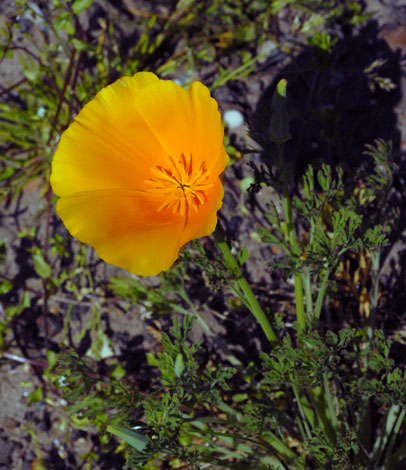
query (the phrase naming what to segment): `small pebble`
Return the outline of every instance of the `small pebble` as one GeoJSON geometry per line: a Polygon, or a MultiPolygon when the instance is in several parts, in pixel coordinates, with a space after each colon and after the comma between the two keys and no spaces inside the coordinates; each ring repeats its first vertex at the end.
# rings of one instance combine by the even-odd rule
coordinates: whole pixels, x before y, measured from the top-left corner
{"type": "Polygon", "coordinates": [[[242,114],[240,111],[236,110],[227,110],[224,114],[224,120],[230,129],[234,129],[239,127],[244,123],[244,119],[242,114]]]}

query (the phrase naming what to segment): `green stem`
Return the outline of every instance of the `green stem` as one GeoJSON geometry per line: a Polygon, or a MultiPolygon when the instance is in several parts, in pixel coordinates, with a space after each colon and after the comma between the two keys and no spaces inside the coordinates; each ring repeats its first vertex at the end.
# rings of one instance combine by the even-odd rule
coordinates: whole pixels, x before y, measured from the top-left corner
{"type": "Polygon", "coordinates": [[[312,296],[311,281],[311,277],[307,269],[306,269],[302,275],[302,278],[305,292],[306,304],[306,311],[307,315],[311,318],[313,315],[313,307],[312,296]]]}
{"type": "Polygon", "coordinates": [[[368,334],[369,339],[372,340],[374,332],[376,320],[376,314],[378,301],[379,289],[379,277],[380,255],[380,250],[379,248],[375,251],[370,253],[372,266],[371,275],[372,286],[371,297],[370,301],[371,309],[369,321],[368,334]]]}
{"type": "MultiPolygon", "coordinates": [[[[283,143],[278,146],[278,155],[279,163],[283,170],[282,176],[283,182],[283,187],[282,204],[286,225],[283,229],[285,233],[286,238],[289,243],[293,257],[299,259],[301,254],[301,250],[298,241],[295,226],[293,220],[291,201],[289,193],[287,170],[283,154],[283,143]]],[[[306,325],[305,318],[302,277],[299,272],[295,271],[294,276],[296,307],[297,320],[300,328],[304,330],[306,325]]]]}
{"type": "MultiPolygon", "coordinates": [[[[225,425],[230,425],[230,420],[215,419],[208,417],[203,417],[190,419],[190,421],[186,415],[185,421],[189,424],[195,427],[200,431],[200,435],[208,435],[230,437],[244,441],[251,442],[267,450],[275,450],[282,456],[291,460],[297,459],[297,454],[291,449],[275,434],[269,430],[268,430],[261,435],[261,440],[256,440],[236,433],[215,431],[209,423],[219,423],[225,425]]],[[[228,407],[223,403],[221,403],[220,409],[231,415],[233,420],[235,419],[238,424],[239,420],[236,415],[238,414],[235,410],[228,407]]]]}
{"type": "Polygon", "coordinates": [[[385,461],[390,460],[392,456],[392,451],[402,425],[406,413],[404,408],[401,408],[398,415],[395,426],[394,426],[386,451],[385,461]]]}
{"type": "Polygon", "coordinates": [[[334,437],[333,442],[335,443],[336,439],[336,435],[338,434],[339,429],[339,425],[338,421],[334,407],[333,399],[331,394],[329,381],[326,373],[324,373],[323,376],[323,384],[325,401],[327,402],[328,410],[330,417],[329,423],[330,422],[331,423],[334,430],[334,437]]]}
{"type": "Polygon", "coordinates": [[[306,398],[300,390],[297,383],[296,377],[292,373],[290,376],[290,381],[297,403],[299,409],[299,413],[301,418],[301,422],[305,432],[305,436],[307,439],[311,439],[311,431],[309,427],[309,422],[314,428],[315,423],[315,419],[314,414],[306,398]]]}
{"type": "Polygon", "coordinates": [[[320,315],[326,290],[327,288],[328,280],[330,272],[329,270],[325,270],[325,271],[322,277],[321,286],[320,286],[316,300],[314,311],[314,316],[315,324],[317,325],[320,315]]]}
{"type": "Polygon", "coordinates": [[[398,405],[392,405],[386,413],[385,420],[385,426],[383,427],[379,436],[375,443],[373,450],[373,458],[375,463],[378,464],[381,459],[386,446],[392,433],[396,427],[397,422],[401,423],[404,418],[404,413],[402,408],[398,405]]]}
{"type": "Polygon", "coordinates": [[[305,314],[304,307],[303,290],[302,279],[300,273],[296,272],[294,274],[295,297],[296,301],[296,312],[299,326],[303,331],[305,328],[305,314]]]}
{"type": "MultiPolygon", "coordinates": [[[[322,431],[329,442],[334,445],[336,442],[336,437],[337,433],[334,428],[334,417],[336,422],[337,419],[334,413],[334,408],[331,395],[327,396],[330,390],[326,387],[324,376],[323,379],[323,386],[318,386],[314,388],[309,392],[310,400],[312,404],[316,421],[313,427],[314,428],[322,431]]],[[[328,381],[327,386],[328,388],[328,381]]]]}
{"type": "MultiPolygon", "coordinates": [[[[286,237],[290,244],[292,255],[296,258],[300,258],[300,249],[293,220],[291,202],[287,183],[285,183],[283,191],[282,204],[286,223],[285,232],[286,237]]],[[[294,276],[296,307],[297,320],[300,328],[305,330],[305,317],[302,279],[299,272],[295,271],[294,276]]]]}
{"type": "MultiPolygon", "coordinates": [[[[366,329],[369,342],[369,346],[371,349],[373,343],[376,318],[376,313],[378,301],[379,289],[379,277],[380,255],[380,248],[370,253],[372,265],[371,276],[371,280],[372,284],[370,302],[371,308],[369,320],[369,324],[366,329]]],[[[370,401],[366,400],[362,406],[359,421],[359,428],[358,435],[361,435],[362,442],[367,443],[370,439],[371,430],[370,429],[371,414],[370,407],[370,401]]],[[[380,448],[382,444],[382,436],[381,434],[375,444],[376,452],[381,452],[380,448]]],[[[368,360],[366,355],[365,360],[365,367],[368,368],[368,360]]]]}
{"type": "Polygon", "coordinates": [[[259,323],[271,345],[274,346],[279,342],[278,338],[269,322],[265,313],[260,306],[252,290],[242,272],[238,263],[231,252],[231,250],[227,242],[223,231],[218,223],[214,233],[214,238],[217,246],[223,255],[226,266],[231,270],[235,277],[234,281],[240,293],[239,295],[241,299],[259,323]]]}

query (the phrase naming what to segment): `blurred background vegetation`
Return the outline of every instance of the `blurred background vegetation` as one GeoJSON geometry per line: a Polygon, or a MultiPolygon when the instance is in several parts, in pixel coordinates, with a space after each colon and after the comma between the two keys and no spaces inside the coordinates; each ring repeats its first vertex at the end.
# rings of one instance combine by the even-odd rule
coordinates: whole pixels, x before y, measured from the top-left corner
{"type": "MultiPolygon", "coordinates": [[[[245,267],[257,283],[256,289],[261,301],[277,314],[275,321],[290,325],[293,315],[286,272],[275,249],[252,247],[259,238],[256,228],[268,202],[265,195],[246,192],[261,165],[260,150],[266,148],[271,98],[278,78],[287,77],[292,140],[286,147],[294,191],[310,162],[319,170],[323,163],[344,168],[344,179],[374,223],[397,222],[386,231],[390,247],[383,251],[380,271],[364,250],[338,258],[340,279],[332,290],[328,328],[359,325],[370,313],[373,301],[378,325],[397,338],[391,352],[398,365],[404,366],[405,285],[404,217],[395,218],[405,200],[404,141],[399,124],[403,122],[397,106],[402,102],[401,82],[404,78],[405,45],[394,32],[406,14],[401,4],[344,0],[128,0],[112,1],[90,0],[18,0],[0,5],[1,22],[0,63],[0,138],[1,258],[0,291],[2,298],[0,321],[1,393],[0,468],[27,469],[120,469],[129,451],[106,432],[106,422],[133,425],[144,418],[134,411],[139,400],[158,382],[158,367],[163,383],[171,387],[184,371],[179,355],[190,364],[183,388],[190,386],[208,402],[217,402],[218,420],[231,409],[218,405],[229,392],[226,383],[232,373],[215,366],[221,355],[238,368],[243,362],[249,371],[258,362],[263,336],[247,317],[242,302],[231,297],[225,287],[229,280],[209,238],[194,246],[174,270],[157,278],[142,280],[102,263],[90,249],[72,240],[55,214],[53,195],[48,182],[51,160],[60,136],[77,113],[100,89],[121,76],[147,70],[186,86],[196,79],[208,85],[222,109],[242,112],[246,127],[226,124],[226,145],[232,161],[225,178],[225,201],[222,218],[228,233],[233,233],[242,265],[247,259],[243,246],[252,254],[245,267]],[[366,178],[376,167],[362,152],[378,138],[385,139],[368,151],[389,155],[394,162],[390,194],[377,192],[385,187],[384,159],[379,181],[366,178]],[[186,348],[186,337],[176,325],[172,337],[167,335],[174,314],[191,314],[198,319],[191,331],[192,339],[204,341],[202,349],[186,348]],[[370,300],[371,276],[379,271],[382,277],[380,299],[370,300]],[[282,270],[282,275],[270,270],[263,258],[264,254],[282,270]],[[194,373],[204,365],[209,366],[199,384],[194,373]],[[219,390],[203,390],[212,382],[219,383],[219,390]],[[390,23],[389,33],[382,26],[382,21],[390,23]],[[390,201],[389,206],[379,206],[380,200],[390,201]],[[69,383],[67,397],[61,390],[69,383]]],[[[231,462],[251,455],[242,444],[232,454],[232,438],[226,436],[217,451],[231,462]]],[[[150,408],[144,404],[151,420],[177,404],[150,400],[150,408]]],[[[161,468],[180,468],[184,463],[175,459],[163,462],[161,468]]],[[[257,433],[258,421],[246,419],[243,425],[257,433]]],[[[383,339],[378,349],[383,356],[390,354],[383,339]]],[[[248,417],[260,412],[256,407],[246,404],[248,417]]],[[[349,453],[353,440],[344,441],[342,454],[349,453]]],[[[352,337],[339,344],[354,347],[358,339],[352,337]]],[[[169,414],[167,429],[176,428],[176,419],[169,414]]],[[[190,434],[179,437],[185,450],[189,444],[190,434]]],[[[230,399],[232,404],[245,403],[243,394],[230,399]]],[[[256,373],[246,371],[251,387],[256,373]]],[[[335,359],[337,338],[330,340],[335,359]]],[[[192,466],[193,454],[181,456],[192,466]]],[[[303,468],[316,468],[303,459],[303,468]]],[[[313,447],[323,448],[320,440],[313,447]]]]}

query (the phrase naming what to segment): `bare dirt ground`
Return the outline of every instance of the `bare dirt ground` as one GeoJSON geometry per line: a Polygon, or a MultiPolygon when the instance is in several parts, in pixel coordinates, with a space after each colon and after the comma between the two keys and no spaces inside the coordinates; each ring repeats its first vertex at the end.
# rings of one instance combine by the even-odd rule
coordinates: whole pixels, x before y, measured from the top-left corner
{"type": "MultiPolygon", "coordinates": [[[[90,325],[98,322],[109,341],[104,348],[105,358],[120,358],[140,386],[148,381],[145,352],[154,347],[161,326],[143,317],[144,312],[134,305],[128,309],[125,302],[109,295],[108,280],[114,275],[127,273],[98,261],[91,249],[85,255],[95,288],[84,285],[82,291],[73,295],[57,293],[47,300],[47,319],[43,316],[44,304],[41,282],[32,267],[29,251],[33,239],[23,233],[34,225],[39,227],[36,237],[44,240],[47,223],[54,233],[63,233],[64,229],[53,211],[49,213],[46,199],[40,194],[34,184],[27,186],[19,198],[10,205],[2,204],[0,236],[7,244],[7,260],[2,266],[2,275],[14,281],[15,287],[2,301],[4,307],[16,302],[20,288],[31,291],[31,303],[13,323],[7,340],[11,346],[1,358],[0,381],[0,470],[40,470],[36,465],[42,457],[46,470],[84,469],[84,455],[92,451],[99,455],[99,461],[88,467],[97,470],[114,470],[122,468],[123,460],[119,454],[101,452],[92,427],[72,428],[61,397],[49,390],[43,378],[46,347],[56,352],[67,346],[73,347],[81,354],[89,353],[93,333],[90,325]],[[30,405],[27,399],[38,386],[43,386],[44,397],[30,405]],[[67,329],[64,320],[68,311],[70,316],[67,329]]],[[[403,1],[367,1],[367,9],[374,13],[369,28],[341,44],[340,71],[343,77],[366,54],[378,54],[387,60],[387,72],[398,86],[394,92],[367,98],[372,101],[361,105],[356,96],[348,96],[356,102],[348,111],[348,119],[362,126],[362,136],[356,144],[360,146],[374,138],[381,137],[393,139],[398,161],[404,163],[397,180],[400,197],[405,201],[405,177],[406,135],[406,7],[403,1]]],[[[258,251],[250,236],[255,223],[241,214],[241,203],[252,208],[254,217],[261,218],[267,200],[251,200],[240,188],[240,182],[250,171],[243,159],[230,168],[225,177],[225,196],[222,218],[240,246],[246,245],[252,255],[247,268],[251,279],[261,288],[272,289],[260,293],[267,305],[283,304],[289,300],[278,290],[277,281],[265,268],[261,259],[270,252],[269,246],[258,251]]],[[[253,118],[263,102],[268,102],[270,87],[277,76],[288,75],[293,100],[299,105],[308,96],[300,91],[308,78],[298,70],[307,59],[304,55],[262,69],[248,78],[219,89],[214,93],[222,111],[239,108],[246,120],[253,118]]],[[[385,252],[382,271],[386,291],[398,292],[396,302],[392,302],[393,312],[406,326],[404,306],[406,302],[404,277],[406,268],[405,223],[404,217],[391,243],[385,252]]],[[[255,348],[255,336],[246,344],[247,337],[243,318],[239,319],[240,333],[228,322],[223,323],[221,317],[224,313],[217,295],[207,291],[216,316],[206,312],[205,316],[212,328],[238,351],[255,348]]],[[[18,58],[2,63],[0,71],[1,91],[21,79],[21,72],[18,58]]],[[[0,25],[13,16],[13,2],[3,1],[0,6],[0,25]]],[[[246,125],[230,132],[233,140],[245,146],[248,139],[246,125]]],[[[304,158],[313,161],[311,133],[303,137],[304,158]]],[[[113,3],[100,2],[107,11],[115,8],[113,3]]],[[[203,279],[198,281],[197,289],[206,289],[203,279]]],[[[27,19],[26,27],[36,28],[27,19]]],[[[202,336],[201,331],[195,331],[196,336],[202,336]]]]}

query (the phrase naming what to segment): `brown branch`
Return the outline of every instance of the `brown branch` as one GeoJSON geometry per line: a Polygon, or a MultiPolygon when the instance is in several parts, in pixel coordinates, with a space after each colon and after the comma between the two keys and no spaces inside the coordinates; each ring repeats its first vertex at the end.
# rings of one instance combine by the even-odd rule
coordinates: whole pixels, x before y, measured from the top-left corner
{"type": "Polygon", "coordinates": [[[32,57],[42,66],[43,66],[43,64],[40,57],[35,54],[24,46],[13,46],[8,49],[13,50],[21,50],[23,51],[32,57]]]}
{"type": "Polygon", "coordinates": [[[8,352],[2,352],[2,357],[10,360],[22,363],[26,363],[30,364],[34,366],[40,367],[45,369],[48,365],[46,361],[36,361],[25,357],[19,356],[16,355],[8,352]]]}
{"type": "Polygon", "coordinates": [[[26,78],[24,78],[22,79],[16,83],[12,85],[4,90],[0,92],[0,96],[10,93],[11,91],[27,81],[29,80],[26,78]]]}
{"type": "MultiPolygon", "coordinates": [[[[73,51],[70,60],[69,64],[66,71],[63,86],[61,91],[58,87],[60,99],[58,105],[53,121],[52,128],[50,135],[46,144],[49,145],[54,137],[55,129],[57,125],[58,118],[61,110],[63,101],[66,101],[70,107],[70,103],[66,100],[65,95],[66,90],[71,78],[73,65],[76,53],[75,49],[73,51]]],[[[55,85],[52,80],[48,82],[51,86],[55,85]],[[52,83],[54,85],[51,85],[51,81],[52,83]]]]}

